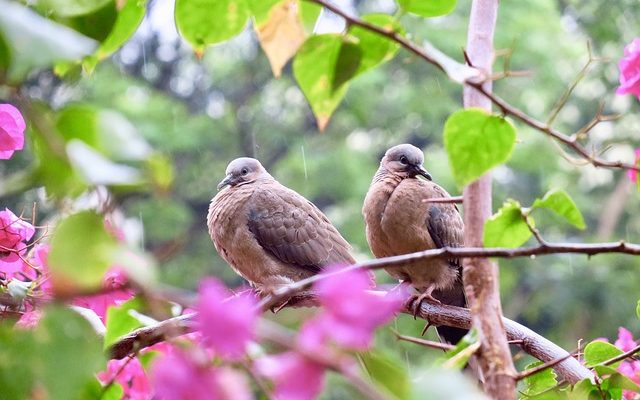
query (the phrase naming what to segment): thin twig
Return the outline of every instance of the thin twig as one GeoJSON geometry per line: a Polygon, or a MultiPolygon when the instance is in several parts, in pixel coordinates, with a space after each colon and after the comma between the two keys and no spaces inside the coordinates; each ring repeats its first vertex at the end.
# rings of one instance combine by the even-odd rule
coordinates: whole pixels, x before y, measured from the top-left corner
{"type": "Polygon", "coordinates": [[[591,44],[588,40],[587,44],[588,56],[588,60],[576,76],[574,80],[571,84],[563,93],[558,100],[554,106],[550,115],[546,123],[548,126],[552,126],[555,120],[568,101],[571,95],[580,82],[585,78],[590,67],[594,62],[599,60],[592,56],[591,44]]]}
{"type": "MultiPolygon", "coordinates": [[[[131,352],[140,350],[179,335],[194,331],[193,319],[196,314],[187,314],[169,319],[152,326],[140,328],[130,333],[111,346],[107,352],[110,358],[120,359],[128,356],[131,352]]],[[[542,361],[547,362],[562,357],[567,354],[563,349],[526,327],[506,318],[503,318],[508,338],[512,343],[520,346],[525,352],[542,361]]],[[[418,315],[421,319],[432,321],[434,325],[441,325],[469,329],[471,325],[471,317],[468,309],[423,301],[418,315]]],[[[574,359],[566,359],[555,367],[559,376],[569,382],[574,383],[593,376],[591,372],[574,359]]],[[[405,308],[402,312],[413,315],[413,309],[405,308]]],[[[379,295],[385,295],[382,291],[379,295]]]]}
{"type": "Polygon", "coordinates": [[[640,352],[640,344],[632,349],[617,356],[603,362],[597,365],[598,366],[605,366],[613,364],[619,361],[621,361],[632,356],[637,353],[640,352]]]}
{"type": "Polygon", "coordinates": [[[520,372],[516,377],[516,381],[522,380],[547,369],[553,367],[569,358],[574,356],[580,349],[577,349],[572,352],[561,357],[542,364],[524,371],[520,372]]]}
{"type": "Polygon", "coordinates": [[[357,263],[340,270],[334,271],[329,274],[314,275],[305,279],[286,286],[272,294],[263,298],[260,304],[263,309],[268,309],[301,291],[328,275],[334,275],[354,270],[387,268],[400,266],[420,260],[440,258],[484,258],[489,257],[512,258],[565,253],[582,254],[590,256],[603,253],[618,253],[634,255],[640,255],[640,244],[631,244],[621,241],[617,242],[588,244],[582,243],[550,243],[546,242],[533,247],[509,248],[472,248],[468,247],[456,248],[446,247],[401,255],[375,259],[357,263]]]}
{"type": "Polygon", "coordinates": [[[258,330],[261,338],[268,341],[298,353],[306,358],[327,368],[337,372],[343,376],[359,391],[368,399],[375,400],[387,400],[387,396],[384,395],[368,381],[362,378],[356,369],[353,368],[353,363],[351,358],[339,353],[325,352],[312,352],[297,345],[296,339],[294,333],[289,331],[281,326],[269,321],[263,320],[258,330]]]}
{"type": "Polygon", "coordinates": [[[462,203],[463,201],[463,196],[452,196],[450,197],[435,198],[431,198],[423,199],[422,202],[425,203],[462,203]]]}
{"type": "Polygon", "coordinates": [[[450,344],[427,340],[415,337],[403,335],[396,331],[392,330],[397,340],[405,341],[427,347],[447,351],[452,349],[456,346],[450,344]]]}
{"type": "MultiPolygon", "coordinates": [[[[608,161],[595,156],[572,138],[551,127],[547,124],[537,120],[521,110],[483,88],[484,80],[478,80],[477,76],[466,80],[465,84],[471,86],[485,96],[506,115],[510,115],[527,125],[549,136],[566,145],[595,167],[614,168],[640,171],[640,166],[619,161],[608,161]]],[[[324,0],[304,0],[318,4],[345,19],[349,25],[355,25],[385,37],[397,43],[402,47],[433,65],[446,73],[447,69],[435,56],[436,49],[432,48],[428,51],[418,46],[396,32],[368,23],[356,17],[350,16],[340,9],[324,0]]],[[[448,75],[455,81],[454,76],[448,75]]]]}

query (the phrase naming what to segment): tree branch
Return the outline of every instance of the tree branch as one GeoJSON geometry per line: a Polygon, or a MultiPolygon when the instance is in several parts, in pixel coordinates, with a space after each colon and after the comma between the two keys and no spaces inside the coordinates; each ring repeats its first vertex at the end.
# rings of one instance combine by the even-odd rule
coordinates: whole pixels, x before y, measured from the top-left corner
{"type": "Polygon", "coordinates": [[[443,259],[454,258],[479,258],[494,257],[505,258],[528,257],[540,255],[563,254],[569,253],[578,254],[584,254],[590,256],[606,253],[617,253],[633,255],[640,255],[640,244],[632,244],[621,241],[620,242],[598,243],[589,244],[585,243],[552,243],[546,242],[537,246],[514,248],[496,248],[466,247],[456,248],[446,247],[428,250],[396,256],[374,259],[354,264],[343,269],[335,271],[329,274],[314,275],[286,286],[270,295],[263,298],[261,302],[262,309],[267,309],[300,292],[314,283],[329,275],[339,274],[350,270],[369,269],[377,269],[402,266],[415,261],[439,258],[443,259]]]}
{"type": "MultiPolygon", "coordinates": [[[[514,341],[525,352],[543,362],[550,362],[567,356],[569,353],[557,345],[526,327],[503,316],[502,320],[506,330],[507,337],[510,341],[514,341]]],[[[469,310],[463,308],[427,302],[423,302],[417,315],[435,325],[442,325],[467,329],[471,329],[471,315],[469,310]]],[[[560,362],[553,368],[561,378],[572,384],[584,379],[594,377],[593,373],[581,364],[574,358],[570,357],[560,362]]],[[[408,307],[402,312],[413,315],[413,310],[408,307]]]]}
{"type": "MultiPolygon", "coordinates": [[[[479,350],[477,360],[484,378],[484,391],[493,399],[516,399],[516,371],[507,341],[499,290],[499,272],[496,264],[488,258],[463,259],[463,276],[464,290],[471,312],[472,326],[478,330],[478,342],[479,350]]],[[[470,64],[481,69],[486,76],[491,75],[494,54],[493,41],[498,9],[498,0],[475,0],[471,4],[467,42],[465,53],[470,64]]],[[[463,192],[464,222],[464,244],[483,248],[483,233],[485,222],[492,214],[492,177],[487,173],[465,187],[463,192]]],[[[478,107],[491,112],[491,101],[482,93],[491,93],[493,83],[489,80],[479,84],[480,91],[473,86],[465,85],[463,93],[464,108],[478,107]]]]}
{"type": "Polygon", "coordinates": [[[322,6],[346,20],[349,25],[355,25],[385,37],[397,43],[402,47],[441,70],[453,81],[473,87],[485,96],[505,114],[514,117],[529,126],[549,136],[573,149],[576,153],[595,167],[614,168],[640,171],[640,167],[636,165],[619,161],[608,161],[597,157],[577,142],[576,138],[568,136],[546,124],[530,116],[523,111],[490,92],[483,89],[483,83],[492,77],[484,75],[474,68],[467,67],[446,56],[428,42],[425,41],[421,47],[395,32],[366,22],[356,17],[350,16],[340,9],[324,0],[305,0],[322,6]]]}
{"type": "MultiPolygon", "coordinates": [[[[194,331],[192,320],[195,314],[191,313],[169,319],[152,326],[140,328],[123,337],[109,348],[107,352],[110,358],[121,359],[137,351],[174,337],[194,331]]],[[[507,331],[507,336],[526,352],[536,358],[544,362],[558,359],[567,355],[567,352],[547,339],[514,321],[503,318],[507,331]]],[[[457,307],[423,302],[419,311],[418,316],[436,325],[443,325],[468,329],[471,325],[471,319],[469,310],[457,307]]],[[[555,368],[559,376],[571,383],[575,383],[585,378],[593,377],[593,373],[574,359],[570,358],[559,363],[555,368]]],[[[406,307],[403,312],[413,316],[413,311],[406,307]]],[[[384,296],[384,291],[379,293],[384,296]]]]}

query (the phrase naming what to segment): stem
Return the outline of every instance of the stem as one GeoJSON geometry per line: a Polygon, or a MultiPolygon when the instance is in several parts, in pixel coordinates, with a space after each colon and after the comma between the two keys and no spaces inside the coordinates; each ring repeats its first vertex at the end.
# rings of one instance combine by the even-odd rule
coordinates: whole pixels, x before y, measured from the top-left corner
{"type": "MultiPolygon", "coordinates": [[[[485,380],[484,385],[485,392],[493,399],[516,399],[516,372],[511,355],[503,322],[498,283],[499,279],[497,265],[487,258],[465,259],[463,271],[463,281],[472,316],[472,324],[479,332],[480,351],[476,355],[485,380]]],[[[468,59],[487,76],[490,76],[493,60],[493,41],[499,0],[473,0],[471,9],[466,52],[468,59]]],[[[465,244],[469,246],[482,247],[484,223],[492,214],[491,187],[492,182],[490,174],[486,174],[464,188],[463,196],[465,235],[465,244]]],[[[464,90],[464,108],[478,107],[491,111],[491,100],[484,93],[491,93],[493,82],[487,81],[481,84],[482,92],[466,84],[464,90]]],[[[493,140],[489,136],[484,140],[493,140]]]]}

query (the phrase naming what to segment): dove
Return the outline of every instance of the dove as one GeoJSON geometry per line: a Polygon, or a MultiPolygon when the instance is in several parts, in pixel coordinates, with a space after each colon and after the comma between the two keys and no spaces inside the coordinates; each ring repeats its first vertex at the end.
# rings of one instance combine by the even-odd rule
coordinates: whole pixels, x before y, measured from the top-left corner
{"type": "Polygon", "coordinates": [[[263,294],[273,293],[282,287],[319,273],[327,266],[336,264],[349,265],[355,263],[350,246],[328,219],[315,205],[298,193],[282,185],[269,174],[257,159],[242,157],[231,161],[226,170],[225,176],[218,186],[219,191],[211,201],[207,218],[208,231],[217,251],[232,269],[263,294]]]}
{"type": "MultiPolygon", "coordinates": [[[[432,177],[423,166],[424,156],[421,150],[411,144],[400,144],[387,150],[373,179],[364,202],[362,211],[366,226],[366,237],[372,253],[378,258],[406,254],[419,251],[444,247],[463,247],[464,224],[455,204],[430,202],[427,200],[451,197],[444,189],[432,181],[432,177]]],[[[416,314],[422,301],[427,300],[463,307],[467,305],[462,282],[462,268],[460,259],[430,259],[412,262],[405,265],[386,269],[391,276],[414,287],[420,294],[414,303],[416,314]]],[[[463,329],[442,326],[437,329],[441,338],[450,343],[456,343],[468,332],[463,329]]]]}

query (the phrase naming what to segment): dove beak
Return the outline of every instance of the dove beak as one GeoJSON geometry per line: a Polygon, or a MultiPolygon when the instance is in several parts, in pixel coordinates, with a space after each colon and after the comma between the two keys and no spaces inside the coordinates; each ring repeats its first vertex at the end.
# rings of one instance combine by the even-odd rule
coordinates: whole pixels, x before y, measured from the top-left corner
{"type": "Polygon", "coordinates": [[[229,185],[231,185],[233,178],[231,174],[229,174],[225,176],[225,177],[217,186],[217,190],[220,190],[229,185]]]}
{"type": "Polygon", "coordinates": [[[414,167],[414,172],[416,177],[418,175],[422,176],[428,180],[431,181],[432,179],[431,175],[428,172],[422,165],[418,165],[414,167]]]}

